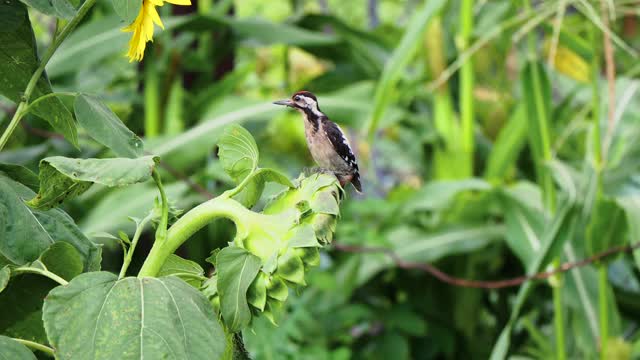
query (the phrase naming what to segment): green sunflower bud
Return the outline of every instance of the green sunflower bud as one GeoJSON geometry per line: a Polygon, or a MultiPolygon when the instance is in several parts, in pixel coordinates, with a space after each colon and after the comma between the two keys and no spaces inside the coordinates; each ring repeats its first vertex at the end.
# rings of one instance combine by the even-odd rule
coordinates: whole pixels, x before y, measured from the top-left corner
{"type": "MultiPolygon", "coordinates": [[[[219,297],[247,285],[246,304],[232,302],[239,310],[244,309],[245,319],[257,314],[262,314],[275,324],[290,287],[306,286],[305,273],[309,268],[320,265],[319,248],[331,242],[339,213],[339,200],[340,188],[334,175],[320,174],[300,178],[296,182],[296,187],[288,189],[277,196],[267,205],[262,213],[248,212],[243,215],[243,222],[230,246],[244,250],[234,252],[243,258],[229,257],[230,250],[223,249],[220,254],[227,252],[226,257],[217,256],[216,266],[221,269],[227,266],[234,266],[245,272],[218,272],[218,285],[225,284],[229,289],[222,289],[215,295],[219,297]],[[256,275],[250,279],[245,278],[249,270],[256,275]]],[[[223,308],[227,302],[223,299],[220,303],[223,308]]],[[[238,312],[227,310],[228,315],[238,312]]]]}

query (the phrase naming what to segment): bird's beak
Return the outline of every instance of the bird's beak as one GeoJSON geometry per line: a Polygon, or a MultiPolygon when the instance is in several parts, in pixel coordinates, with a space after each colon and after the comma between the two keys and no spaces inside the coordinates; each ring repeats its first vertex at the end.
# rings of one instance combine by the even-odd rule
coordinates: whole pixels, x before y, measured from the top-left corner
{"type": "Polygon", "coordinates": [[[273,102],[273,104],[280,105],[288,106],[290,107],[294,107],[294,103],[289,99],[284,99],[286,100],[281,100],[273,102]]]}

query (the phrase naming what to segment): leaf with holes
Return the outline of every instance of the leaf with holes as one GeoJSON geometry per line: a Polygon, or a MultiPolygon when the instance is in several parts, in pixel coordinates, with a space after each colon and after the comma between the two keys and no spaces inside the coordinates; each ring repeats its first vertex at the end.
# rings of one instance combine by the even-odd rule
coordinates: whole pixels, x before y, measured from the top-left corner
{"type": "Polygon", "coordinates": [[[208,300],[198,291],[175,276],[160,278],[137,278],[131,277],[118,280],[116,275],[105,272],[94,272],[80,275],[72,280],[67,286],[60,286],[52,290],[46,298],[43,310],[43,318],[46,330],[52,346],[56,349],[56,357],[61,360],[116,359],[128,360],[139,359],[220,359],[226,347],[225,334],[208,300]]]}
{"type": "Polygon", "coordinates": [[[27,203],[31,206],[38,209],[48,209],[64,201],[75,197],[83,193],[94,183],[100,184],[111,187],[129,185],[149,180],[157,162],[157,157],[147,156],[135,159],[122,158],[102,159],[75,159],[57,156],[43,159],[40,163],[40,190],[37,196],[27,203]]]}
{"type": "Polygon", "coordinates": [[[33,209],[26,205],[24,200],[35,197],[35,193],[27,187],[0,174],[0,255],[9,263],[15,265],[23,265],[34,261],[55,242],[66,242],[73,246],[78,252],[82,260],[84,271],[90,271],[99,269],[101,256],[100,248],[88,239],[78,228],[70,217],[63,211],[59,209],[52,209],[45,211],[33,209]]]}

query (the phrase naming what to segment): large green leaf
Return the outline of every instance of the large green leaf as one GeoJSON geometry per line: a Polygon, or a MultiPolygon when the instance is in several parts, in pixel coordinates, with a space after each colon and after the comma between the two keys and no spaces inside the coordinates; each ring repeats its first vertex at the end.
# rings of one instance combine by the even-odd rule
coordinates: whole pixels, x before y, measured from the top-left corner
{"type": "Polygon", "coordinates": [[[5,336],[0,336],[0,359],[21,360],[35,360],[37,359],[33,353],[24,345],[12,339],[5,336]]]}
{"type": "Polygon", "coordinates": [[[261,267],[261,259],[242,248],[236,247],[227,247],[218,252],[216,263],[218,280],[217,285],[217,289],[220,296],[220,308],[222,316],[227,327],[234,332],[239,331],[250,324],[251,318],[251,313],[247,301],[247,290],[256,277],[261,267]]]}
{"type": "Polygon", "coordinates": [[[117,156],[131,158],[136,158],[143,155],[143,144],[141,139],[125,126],[117,116],[105,105],[97,99],[88,95],[81,94],[77,96],[74,105],[75,114],[78,121],[92,138],[111,149],[117,156]]]}
{"type": "Polygon", "coordinates": [[[73,4],[66,0],[20,0],[24,3],[30,6],[47,15],[50,15],[65,19],[70,19],[76,14],[76,10],[73,4]]]}
{"type": "MultiPolygon", "coordinates": [[[[0,53],[0,93],[16,103],[20,102],[23,94],[32,75],[39,64],[36,49],[35,39],[28,15],[26,6],[17,0],[7,0],[0,3],[0,42],[2,46],[0,53]]],[[[78,147],[77,131],[72,115],[60,100],[56,97],[50,97],[38,103],[32,108],[31,112],[49,122],[54,129],[64,135],[67,140],[75,146],[78,147]]],[[[41,96],[51,92],[51,86],[45,72],[37,83],[30,100],[32,101],[41,96]]]]}
{"type": "Polygon", "coordinates": [[[90,359],[161,359],[165,358],[182,359],[220,359],[226,347],[225,334],[210,304],[204,296],[192,287],[176,277],[154,278],[127,278],[118,280],[116,275],[104,272],[96,272],[79,275],[66,286],[54,288],[46,298],[43,310],[43,319],[51,344],[56,350],[56,358],[77,360],[90,359]]]}
{"type": "Polygon", "coordinates": [[[40,163],[40,190],[37,196],[29,201],[29,205],[38,209],[48,209],[55,206],[65,200],[73,198],[83,193],[94,183],[112,187],[129,185],[149,180],[155,167],[157,160],[155,156],[147,156],[135,159],[122,158],[102,159],[76,159],[57,156],[43,159],[40,163]]]}
{"type": "Polygon", "coordinates": [[[142,5],[142,1],[128,0],[111,0],[112,5],[116,12],[126,25],[133,23],[137,16],[139,12],[142,5]]]}
{"type": "Polygon", "coordinates": [[[395,87],[407,65],[421,42],[424,31],[430,19],[438,12],[445,2],[442,0],[434,0],[428,2],[420,9],[414,13],[400,42],[385,66],[376,89],[375,95],[372,106],[371,119],[368,128],[368,132],[371,136],[377,128],[379,122],[385,113],[388,106],[393,98],[393,94],[395,87]]]}
{"type": "Polygon", "coordinates": [[[51,209],[47,211],[36,210],[27,206],[24,200],[35,196],[34,192],[23,185],[0,175],[0,254],[12,264],[21,265],[34,261],[55,242],[66,242],[74,246],[82,258],[83,269],[87,271],[99,269],[101,254],[100,248],[90,241],[77,227],[74,222],[66,213],[59,209],[51,209]]]}

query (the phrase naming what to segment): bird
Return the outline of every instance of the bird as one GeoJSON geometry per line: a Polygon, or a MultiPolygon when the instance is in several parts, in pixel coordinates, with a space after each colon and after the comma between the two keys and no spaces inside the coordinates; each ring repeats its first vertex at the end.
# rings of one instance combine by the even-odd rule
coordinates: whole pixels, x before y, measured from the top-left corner
{"type": "Polygon", "coordinates": [[[316,96],[308,91],[298,91],[289,99],[275,101],[274,104],[290,107],[301,113],[304,120],[305,135],[309,150],[314,160],[322,169],[332,173],[336,176],[343,188],[350,182],[360,194],[362,189],[357,161],[349,142],[342,129],[320,110],[316,96]]]}

